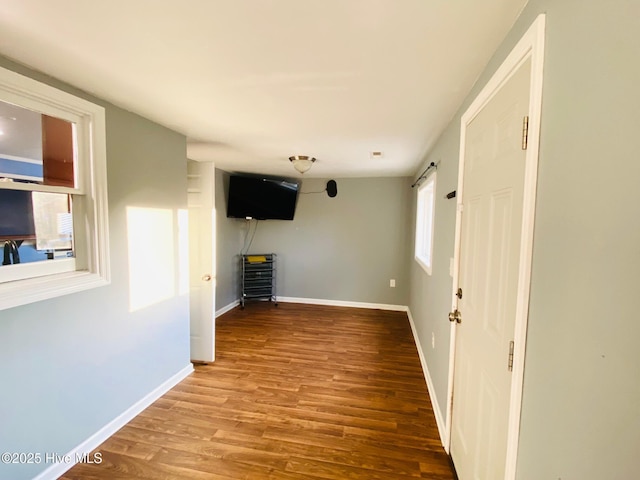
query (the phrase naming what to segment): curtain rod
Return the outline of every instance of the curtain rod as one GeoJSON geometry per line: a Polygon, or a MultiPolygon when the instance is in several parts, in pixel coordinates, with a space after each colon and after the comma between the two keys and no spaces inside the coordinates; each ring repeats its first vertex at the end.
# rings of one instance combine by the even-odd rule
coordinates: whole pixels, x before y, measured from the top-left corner
{"type": "Polygon", "coordinates": [[[431,168],[436,168],[437,170],[437,165],[433,162],[431,162],[418,178],[411,186],[411,188],[414,188],[421,180],[425,178],[426,174],[431,168]]]}

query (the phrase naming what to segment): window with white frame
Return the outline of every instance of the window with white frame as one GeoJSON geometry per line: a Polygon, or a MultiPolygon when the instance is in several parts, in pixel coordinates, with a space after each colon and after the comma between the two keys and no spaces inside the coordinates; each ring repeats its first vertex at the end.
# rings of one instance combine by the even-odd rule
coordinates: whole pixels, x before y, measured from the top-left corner
{"type": "Polygon", "coordinates": [[[108,220],[106,182],[106,141],[104,108],[14,72],[0,68],[0,261],[0,310],[78,291],[109,283],[108,220]]]}
{"type": "Polygon", "coordinates": [[[434,227],[435,206],[436,174],[434,171],[418,189],[417,196],[416,221],[415,254],[415,259],[430,276],[432,272],[434,227]]]}

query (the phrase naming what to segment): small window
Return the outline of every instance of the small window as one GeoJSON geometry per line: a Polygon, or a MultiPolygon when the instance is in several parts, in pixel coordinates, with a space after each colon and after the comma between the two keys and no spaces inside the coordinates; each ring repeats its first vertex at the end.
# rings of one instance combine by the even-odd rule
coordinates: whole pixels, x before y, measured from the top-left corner
{"type": "Polygon", "coordinates": [[[0,310],[107,284],[109,280],[109,270],[106,183],[106,142],[104,108],[8,70],[0,68],[0,257],[0,310]]]}
{"type": "Polygon", "coordinates": [[[436,173],[432,173],[428,178],[418,189],[417,197],[416,220],[415,257],[416,261],[423,267],[427,274],[431,275],[432,271],[433,249],[434,226],[435,206],[436,173]]]}

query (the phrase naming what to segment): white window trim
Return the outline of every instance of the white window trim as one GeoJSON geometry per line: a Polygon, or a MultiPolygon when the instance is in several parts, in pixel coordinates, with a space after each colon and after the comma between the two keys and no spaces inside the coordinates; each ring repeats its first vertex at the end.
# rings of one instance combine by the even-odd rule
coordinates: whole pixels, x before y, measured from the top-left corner
{"type": "MultiPolygon", "coordinates": [[[[74,230],[78,246],[75,271],[62,272],[49,274],[37,277],[0,283],[0,310],[81,291],[110,283],[109,241],[106,163],[106,134],[105,109],[100,106],[14,72],[0,68],[0,100],[72,122],[76,125],[77,145],[76,188],[37,185],[37,191],[43,191],[76,195],[79,201],[74,203],[74,230]]],[[[17,183],[0,183],[0,188],[32,190],[33,186],[17,183]]],[[[38,262],[45,263],[53,265],[56,261],[38,262]]]]}
{"type": "Polygon", "coordinates": [[[419,186],[416,198],[416,213],[415,234],[414,257],[417,262],[425,271],[428,275],[432,275],[433,259],[433,250],[435,223],[436,175],[436,171],[427,177],[423,184],[419,186]],[[423,254],[423,244],[425,240],[424,232],[426,227],[423,223],[426,221],[424,213],[424,206],[421,201],[421,195],[427,188],[432,188],[431,223],[430,227],[429,250],[428,255],[423,254]]]}

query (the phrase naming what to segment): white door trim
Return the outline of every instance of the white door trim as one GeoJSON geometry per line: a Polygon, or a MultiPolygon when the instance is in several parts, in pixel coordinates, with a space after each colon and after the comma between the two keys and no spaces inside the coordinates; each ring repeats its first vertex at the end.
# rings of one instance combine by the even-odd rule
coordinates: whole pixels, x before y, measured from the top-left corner
{"type": "MultiPolygon", "coordinates": [[[[463,115],[461,121],[459,166],[458,175],[453,288],[452,289],[452,311],[457,305],[456,293],[458,286],[459,262],[461,238],[461,220],[466,131],[468,126],[476,116],[526,60],[531,59],[531,69],[528,146],[526,156],[522,229],[515,326],[514,346],[514,360],[511,389],[506,460],[505,480],[515,480],[518,448],[528,313],[536,194],[543,77],[545,22],[545,14],[540,14],[463,115]]],[[[452,322],[451,327],[448,387],[445,437],[444,441],[445,449],[449,454],[451,441],[454,365],[456,341],[456,323],[452,322]]]]}

